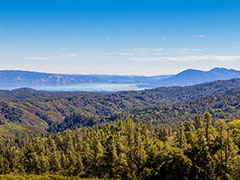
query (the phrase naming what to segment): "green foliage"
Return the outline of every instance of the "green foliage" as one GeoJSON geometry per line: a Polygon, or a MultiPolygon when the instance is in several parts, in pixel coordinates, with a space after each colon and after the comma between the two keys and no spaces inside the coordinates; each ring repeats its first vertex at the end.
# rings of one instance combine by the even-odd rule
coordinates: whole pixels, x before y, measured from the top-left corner
{"type": "MultiPolygon", "coordinates": [[[[193,118],[198,114],[202,114],[207,111],[211,113],[213,118],[230,119],[236,119],[240,117],[239,94],[239,79],[224,81],[219,81],[192,86],[184,87],[179,87],[157,88],[148,90],[110,93],[97,93],[75,92],[56,92],[38,91],[30,89],[22,89],[10,91],[0,91],[0,127],[7,122],[15,125],[27,126],[28,131],[40,133],[46,133],[46,130],[53,132],[58,131],[63,131],[69,128],[72,129],[86,126],[88,127],[114,121],[117,119],[123,120],[130,116],[135,122],[138,119],[145,123],[162,124],[168,124],[176,126],[176,124],[189,118],[193,118]]],[[[8,131],[0,132],[0,136],[12,136],[8,131]]],[[[25,130],[21,130],[17,133],[23,133],[25,130]]]]}
{"type": "MultiPolygon", "coordinates": [[[[127,110],[122,110],[122,112],[116,112],[109,116],[96,115],[88,116],[84,115],[80,113],[73,113],[65,118],[66,119],[51,130],[61,131],[68,128],[73,129],[77,127],[90,126],[107,122],[111,122],[117,119],[125,119],[128,117],[132,118],[135,122],[138,119],[145,123],[149,123],[150,122],[155,125],[162,124],[167,124],[171,126],[177,126],[181,122],[185,121],[188,119],[192,119],[199,115],[209,111],[211,115],[214,119],[230,119],[228,120],[236,119],[240,117],[240,108],[239,104],[240,98],[240,91],[239,90],[235,91],[230,91],[224,94],[218,95],[209,95],[197,98],[192,100],[188,100],[183,102],[173,102],[169,104],[156,105],[142,106],[131,108],[127,110]]],[[[201,124],[196,124],[197,126],[201,126],[201,124]]]]}
{"type": "Polygon", "coordinates": [[[240,169],[240,120],[235,120],[240,117],[240,102],[239,79],[229,81],[220,81],[187,87],[179,87],[159,88],[150,90],[110,93],[79,93],[61,92],[57,93],[33,91],[29,93],[24,91],[0,91],[0,97],[4,95],[11,98],[0,101],[0,169],[1,179],[13,178],[24,179],[67,179],[90,178],[115,179],[200,179],[239,179],[240,169]]]}
{"type": "MultiPolygon", "coordinates": [[[[97,126],[93,128],[82,128],[74,130],[67,130],[62,133],[56,133],[45,136],[33,136],[27,135],[14,138],[10,138],[2,142],[0,146],[0,174],[16,173],[23,174],[22,179],[30,178],[24,174],[38,174],[47,177],[44,179],[89,178],[118,179],[154,179],[163,180],[167,179],[171,180],[178,179],[207,179],[211,180],[220,179],[239,179],[239,171],[240,158],[237,137],[235,133],[239,129],[237,120],[227,123],[223,120],[219,120],[213,121],[209,113],[204,113],[203,118],[197,116],[194,121],[189,120],[172,129],[165,126],[154,126],[143,124],[138,119],[135,123],[130,117],[123,122],[119,120],[111,124],[105,124],[100,128],[97,126]],[[48,173],[53,175],[43,175],[48,173]]],[[[11,175],[1,177],[6,178],[11,175]]],[[[21,176],[13,178],[21,178],[21,176]]]]}
{"type": "Polygon", "coordinates": [[[74,180],[98,180],[100,179],[94,178],[85,178],[73,177],[69,177],[57,175],[0,175],[0,179],[3,180],[71,180],[69,179],[74,180]]]}

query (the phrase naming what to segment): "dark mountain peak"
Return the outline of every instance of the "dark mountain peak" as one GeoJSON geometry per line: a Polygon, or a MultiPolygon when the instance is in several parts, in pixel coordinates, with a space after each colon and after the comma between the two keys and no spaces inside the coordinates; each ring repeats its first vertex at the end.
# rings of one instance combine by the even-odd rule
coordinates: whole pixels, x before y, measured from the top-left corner
{"type": "Polygon", "coordinates": [[[193,69],[188,69],[179,73],[176,75],[166,79],[160,81],[159,86],[185,86],[189,85],[200,84],[206,82],[210,82],[218,80],[229,80],[235,78],[240,78],[240,71],[235,70],[233,69],[229,69],[218,67],[217,67],[207,71],[205,71],[193,69]]]}
{"type": "Polygon", "coordinates": [[[220,67],[216,67],[212,69],[209,71],[222,70],[229,70],[226,68],[220,67]]]}
{"type": "Polygon", "coordinates": [[[233,69],[229,69],[221,67],[216,67],[208,71],[199,70],[195,69],[187,69],[179,73],[179,74],[186,73],[204,73],[213,72],[217,72],[220,73],[218,72],[225,73],[226,72],[237,71],[233,69]]]}
{"type": "Polygon", "coordinates": [[[203,75],[201,74],[205,72],[201,70],[192,69],[188,69],[186,70],[185,70],[172,77],[172,79],[176,77],[180,78],[178,77],[183,77],[190,78],[188,77],[203,75]]]}
{"type": "Polygon", "coordinates": [[[179,73],[179,74],[183,73],[187,73],[198,72],[203,72],[203,71],[195,69],[193,69],[189,68],[191,69],[187,69],[179,73]]]}
{"type": "Polygon", "coordinates": [[[221,68],[223,67],[219,68],[221,67],[216,67],[212,69],[207,72],[219,72],[217,73],[222,72],[223,73],[228,72],[233,70],[234,69],[221,68]]]}
{"type": "Polygon", "coordinates": [[[215,68],[214,68],[207,72],[221,73],[224,73],[222,74],[227,73],[238,73],[240,72],[234,69],[230,69],[217,67],[215,68]]]}
{"type": "Polygon", "coordinates": [[[22,88],[18,88],[11,91],[18,92],[34,92],[38,91],[32,88],[24,87],[22,88]]]}

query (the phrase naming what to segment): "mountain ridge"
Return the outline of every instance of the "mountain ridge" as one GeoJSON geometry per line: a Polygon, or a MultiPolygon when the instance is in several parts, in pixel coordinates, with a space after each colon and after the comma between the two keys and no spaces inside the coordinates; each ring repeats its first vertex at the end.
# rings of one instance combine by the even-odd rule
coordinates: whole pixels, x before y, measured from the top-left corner
{"type": "Polygon", "coordinates": [[[187,69],[177,74],[173,75],[163,75],[149,76],[127,75],[97,75],[92,74],[88,75],[74,74],[62,74],[46,73],[30,71],[12,70],[0,70],[0,89],[11,89],[27,87],[31,88],[46,87],[57,87],[77,85],[83,83],[135,83],[138,87],[149,88],[163,87],[176,86],[186,86],[198,84],[220,80],[227,80],[235,78],[240,78],[240,71],[232,69],[229,69],[216,67],[208,71],[199,70],[195,69],[187,69]]]}
{"type": "Polygon", "coordinates": [[[199,84],[207,82],[211,82],[219,80],[227,80],[236,78],[240,78],[240,71],[235,70],[233,69],[229,69],[216,67],[208,71],[197,70],[195,69],[188,69],[181,72],[171,77],[163,79],[158,82],[158,86],[167,86],[165,87],[174,86],[189,86],[197,84],[199,84]]]}
{"type": "Polygon", "coordinates": [[[130,75],[96,75],[92,74],[88,75],[74,74],[64,74],[44,73],[31,71],[11,70],[1,70],[0,73],[0,88],[11,89],[15,88],[28,87],[32,88],[36,87],[49,86],[67,86],[76,85],[82,83],[146,83],[144,82],[153,83],[163,78],[170,77],[171,75],[146,76],[130,75]]]}

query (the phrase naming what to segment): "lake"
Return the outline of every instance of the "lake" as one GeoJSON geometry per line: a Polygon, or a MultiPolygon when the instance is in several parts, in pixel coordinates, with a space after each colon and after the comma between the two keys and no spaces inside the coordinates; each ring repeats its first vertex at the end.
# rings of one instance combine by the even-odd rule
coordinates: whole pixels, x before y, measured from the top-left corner
{"type": "Polygon", "coordinates": [[[141,83],[135,84],[137,83],[81,83],[81,84],[69,86],[64,86],[46,87],[30,87],[38,90],[57,91],[78,91],[97,92],[106,92],[104,91],[113,92],[119,91],[136,90],[142,90],[147,88],[143,86],[146,84],[141,83]]]}

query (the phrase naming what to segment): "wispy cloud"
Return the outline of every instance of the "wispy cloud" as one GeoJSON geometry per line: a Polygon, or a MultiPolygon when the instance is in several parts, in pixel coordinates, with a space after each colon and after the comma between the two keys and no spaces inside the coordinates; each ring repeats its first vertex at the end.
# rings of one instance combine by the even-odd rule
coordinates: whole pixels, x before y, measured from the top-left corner
{"type": "Polygon", "coordinates": [[[129,52],[125,52],[127,53],[119,53],[120,56],[134,56],[136,54],[129,52]]]}
{"type": "Polygon", "coordinates": [[[163,40],[174,39],[178,39],[182,37],[183,36],[177,35],[171,35],[173,36],[165,37],[157,36],[153,37],[153,39],[158,40],[163,40]]]}
{"type": "Polygon", "coordinates": [[[200,52],[207,51],[205,49],[195,48],[183,48],[179,49],[176,49],[177,52],[182,54],[185,53],[196,52],[200,52]]]}
{"type": "Polygon", "coordinates": [[[0,28],[0,32],[7,32],[5,30],[0,28]]]}
{"type": "Polygon", "coordinates": [[[112,56],[134,56],[135,54],[136,53],[128,52],[108,52],[101,55],[112,56]]]}
{"type": "Polygon", "coordinates": [[[126,49],[114,50],[110,52],[102,53],[99,55],[114,56],[143,56],[147,57],[156,56],[170,56],[171,54],[175,54],[184,55],[182,54],[188,55],[186,54],[191,55],[194,53],[194,55],[199,55],[195,53],[197,53],[206,51],[205,49],[195,48],[161,48],[157,47],[159,48],[136,48],[126,49]]]}
{"type": "Polygon", "coordinates": [[[153,48],[152,50],[155,52],[162,52],[166,50],[163,48],[153,48]]]}
{"type": "Polygon", "coordinates": [[[49,60],[49,58],[45,57],[24,57],[25,60],[49,60]]]}
{"type": "Polygon", "coordinates": [[[240,56],[223,56],[207,55],[204,55],[200,56],[195,56],[177,57],[132,57],[128,58],[129,60],[134,61],[145,61],[143,62],[152,61],[193,61],[210,60],[227,61],[239,60],[240,58],[240,56]]]}
{"type": "Polygon", "coordinates": [[[69,55],[68,53],[68,56],[73,57],[79,56],[78,55],[74,53],[70,53],[69,55]]]}
{"type": "Polygon", "coordinates": [[[194,37],[200,38],[204,38],[208,36],[204,34],[200,34],[198,35],[194,35],[194,37]]]}

